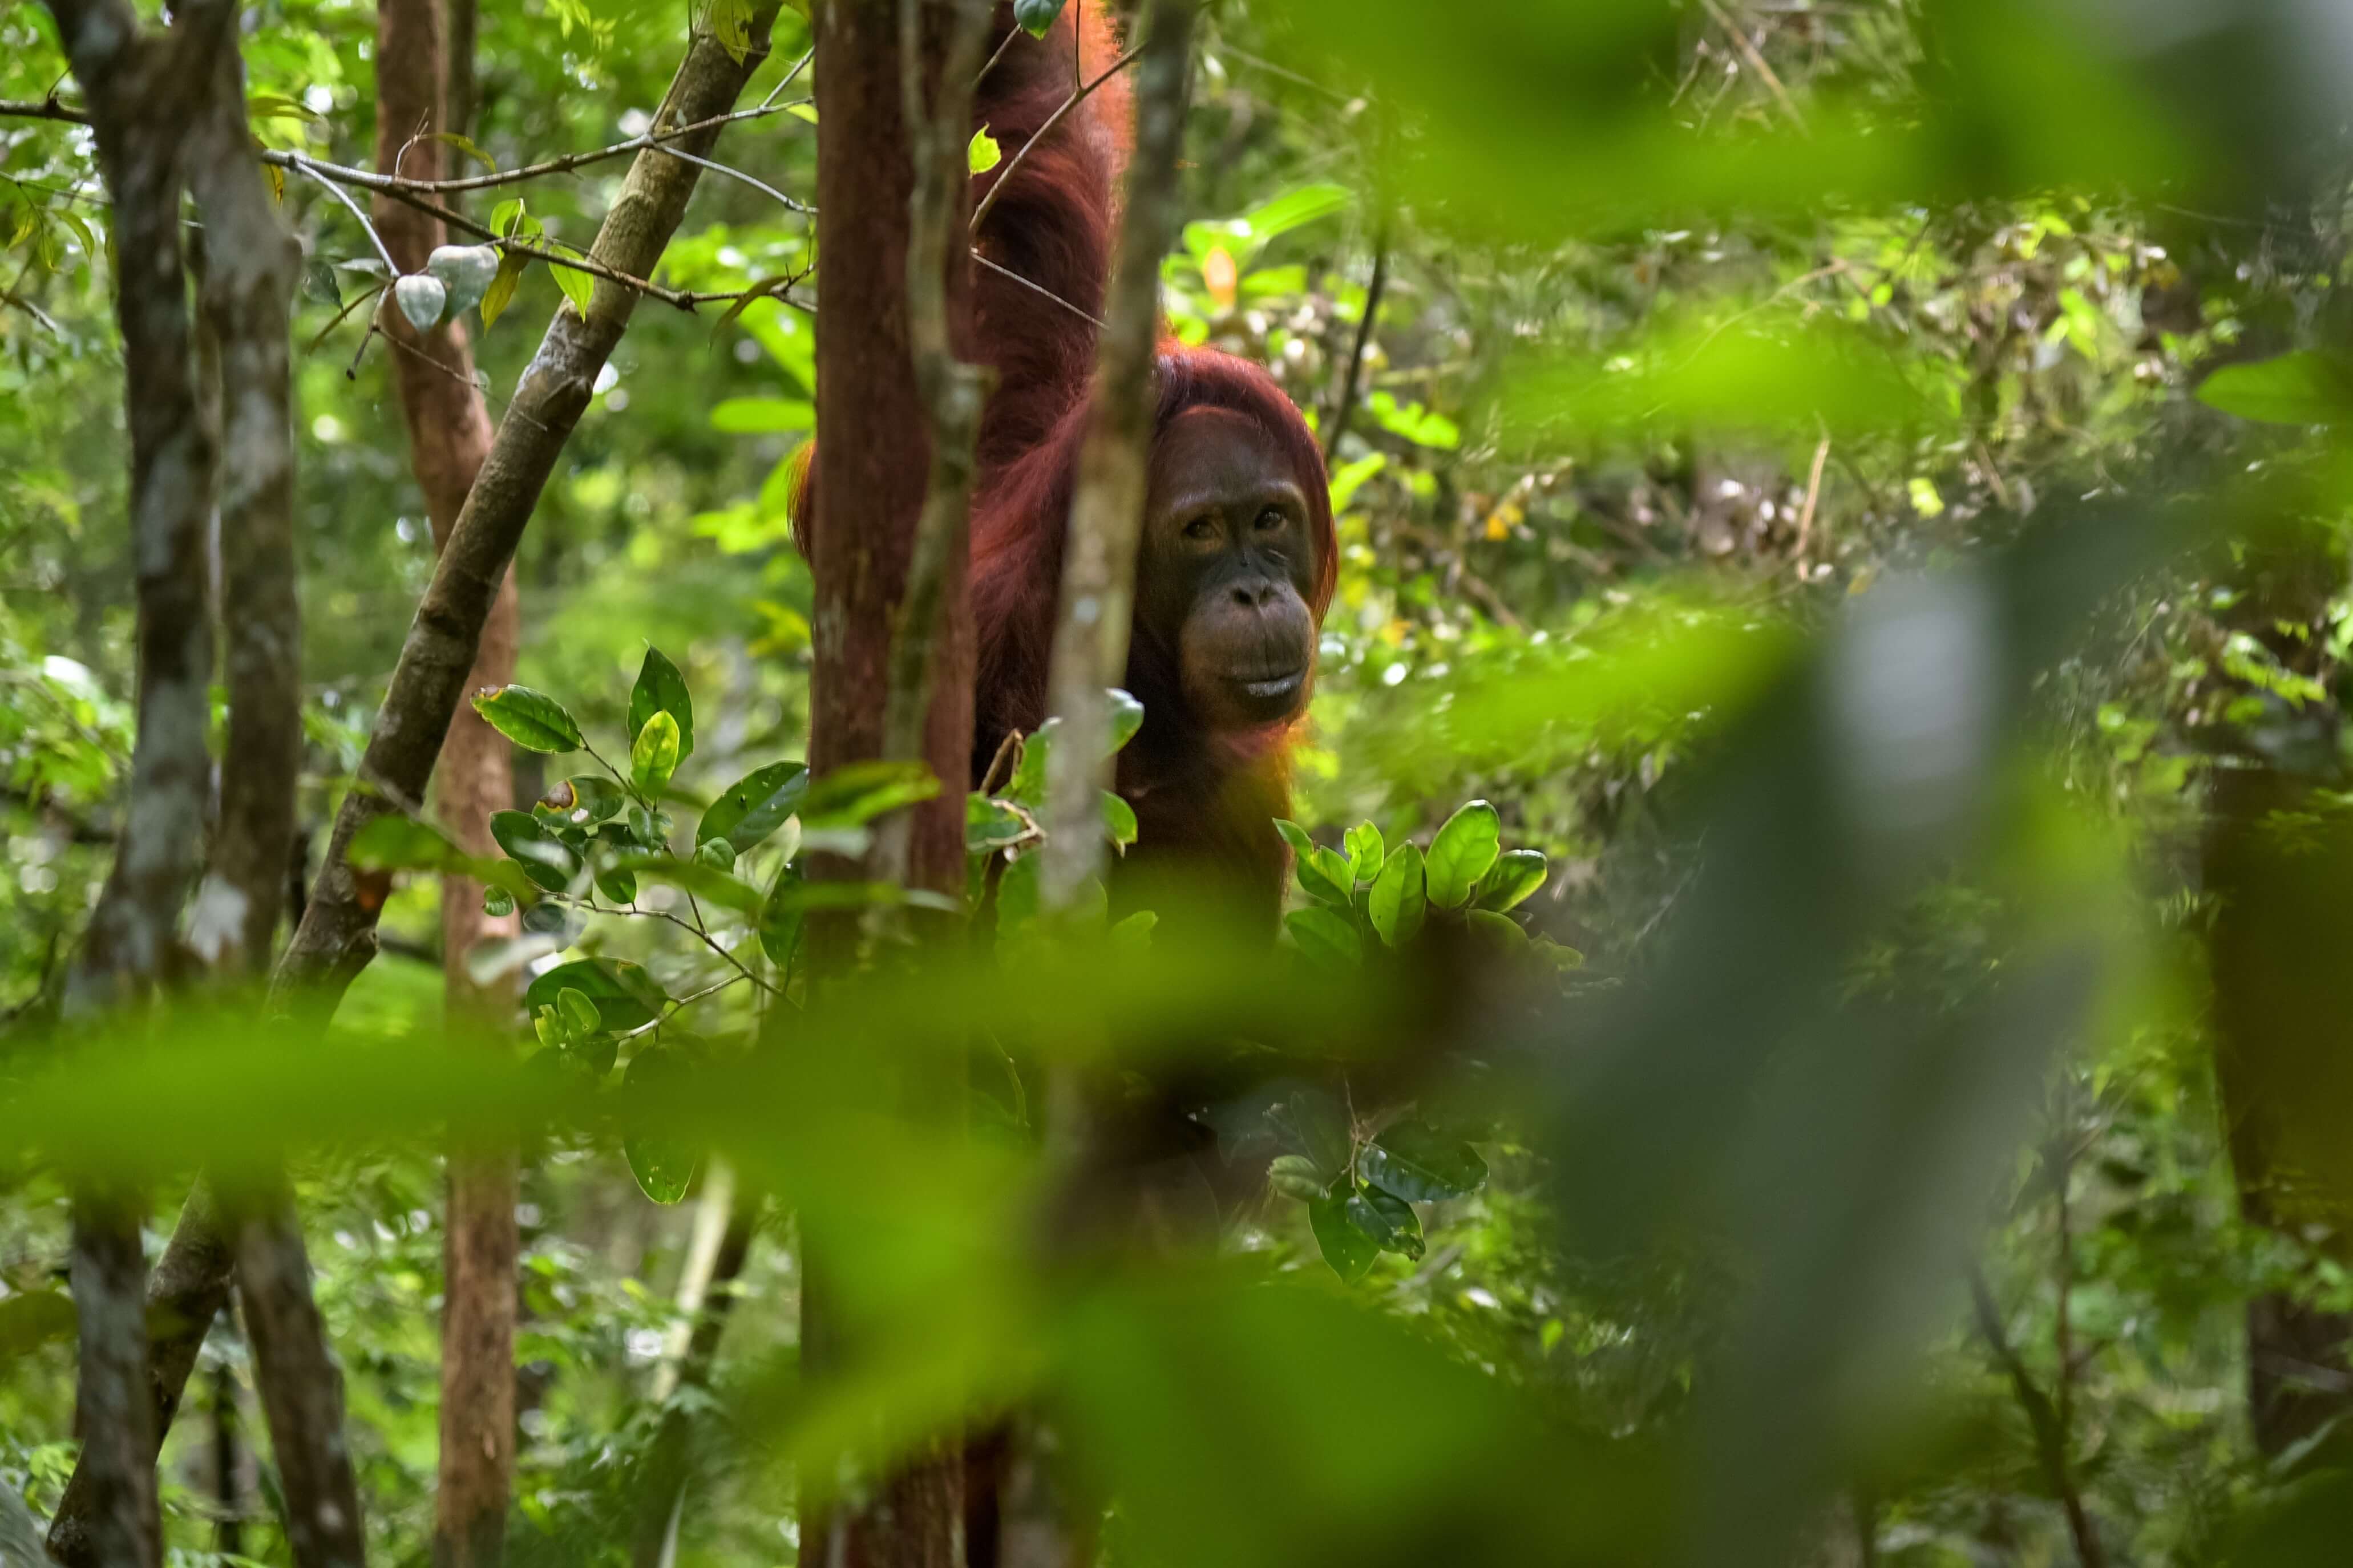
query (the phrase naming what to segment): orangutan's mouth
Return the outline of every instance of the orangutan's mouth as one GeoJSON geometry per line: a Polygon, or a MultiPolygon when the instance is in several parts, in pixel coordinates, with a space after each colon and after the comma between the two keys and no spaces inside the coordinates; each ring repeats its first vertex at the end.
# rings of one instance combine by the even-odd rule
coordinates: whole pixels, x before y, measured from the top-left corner
{"type": "Polygon", "coordinates": [[[1301,668],[1279,675],[1259,679],[1240,679],[1237,683],[1242,692],[1254,701],[1271,702],[1289,700],[1296,695],[1303,685],[1306,671],[1301,668]]]}

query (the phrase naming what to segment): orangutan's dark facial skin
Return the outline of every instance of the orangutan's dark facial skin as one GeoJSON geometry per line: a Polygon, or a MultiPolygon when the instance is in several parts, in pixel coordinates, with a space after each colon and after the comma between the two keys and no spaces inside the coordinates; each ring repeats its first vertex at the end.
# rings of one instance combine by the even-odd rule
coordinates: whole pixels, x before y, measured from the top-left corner
{"type": "Polygon", "coordinates": [[[1197,406],[1177,416],[1155,445],[1140,563],[1138,620],[1175,645],[1186,701],[1210,731],[1254,729],[1296,718],[1306,707],[1317,632],[1308,604],[1318,566],[1306,500],[1281,449],[1252,418],[1228,409],[1197,406]]]}

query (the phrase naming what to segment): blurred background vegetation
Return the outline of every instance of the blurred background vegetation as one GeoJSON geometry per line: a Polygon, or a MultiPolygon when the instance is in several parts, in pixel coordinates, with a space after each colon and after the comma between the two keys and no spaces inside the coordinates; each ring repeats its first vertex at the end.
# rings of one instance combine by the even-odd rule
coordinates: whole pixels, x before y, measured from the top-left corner
{"type": "MultiPolygon", "coordinates": [[[[1326,434],[1343,555],[1300,781],[1303,823],[1328,847],[1360,822],[1421,841],[1473,796],[1550,864],[1528,924],[1585,958],[1542,1005],[1462,998],[1442,1092],[1473,1101],[1485,1186],[1420,1209],[1421,1246],[1332,1279],[1303,1205],[1261,1191],[1220,1207],[1216,1311],[1156,1279],[1050,1319],[1077,1428],[1099,1434],[1115,1562],[2342,1563],[2348,1139],[2347,746],[2338,723],[2353,615],[2344,567],[2348,153],[2340,139],[2353,33],[2332,5],[1772,0],[1446,6],[1225,0],[1206,12],[1188,132],[1186,242],[1163,272],[1172,331],[1261,360],[1326,434]]],[[[38,1020],[111,856],[131,737],[132,584],[105,214],[83,130],[0,118],[0,1079],[48,1071],[38,1020]]],[[[812,320],[770,300],[729,321],[642,306],[522,546],[522,681],[612,734],[649,643],[683,669],[701,714],[690,797],[803,749],[810,580],[787,535],[786,462],[808,432],[812,320]]],[[[525,1165],[518,1563],[620,1561],[638,1458],[681,1396],[725,1420],[676,1549],[692,1562],[795,1562],[798,1515],[773,1415],[796,1327],[797,1225],[773,1205],[739,1281],[711,1394],[661,1379],[698,1205],[650,1203],[607,1135],[560,1132],[525,1165]]],[[[380,342],[353,365],[373,250],[347,212],[300,180],[283,196],[309,258],[295,328],[309,744],[303,823],[322,838],[433,559],[380,342]]],[[[431,1527],[440,1259],[438,1163],[423,1145],[355,1140],[306,1152],[298,1171],[322,1310],[344,1368],[373,1550],[420,1562],[431,1527]]],[[[638,133],[684,41],[686,8],[603,0],[482,0],[475,143],[501,168],[638,133]]],[[[0,1155],[0,1483],[46,1516],[74,1454],[65,1186],[39,1158],[0,1155]]],[[[372,7],[274,0],[248,10],[243,50],[263,142],[364,164],[372,138],[372,7]]],[[[260,1426],[238,1341],[216,1333],[164,1458],[172,1562],[284,1561],[266,1448],[224,1478],[216,1433],[260,1426]]],[[[807,224],[740,183],[706,181],[661,276],[676,288],[739,289],[810,262],[807,224]]],[[[440,1016],[434,881],[405,881],[336,1028],[346,1046],[406,1041],[440,1016]]],[[[0,99],[36,103],[66,76],[46,11],[0,0],[0,99]]],[[[476,346],[495,417],[560,294],[542,268],[476,346]]],[[[815,126],[785,115],[731,129],[723,156],[784,191],[811,189],[815,126]]],[[[680,996],[723,973],[677,930],[617,921],[585,949],[646,963],[680,996]]],[[[584,244],[625,166],[614,162],[528,187],[550,234],[584,244]]],[[[788,10],[756,97],[806,46],[788,10]]],[[[706,1036],[750,1027],[742,995],[713,1003],[706,1036]]],[[[518,755],[521,805],[555,781],[518,755]]]]}

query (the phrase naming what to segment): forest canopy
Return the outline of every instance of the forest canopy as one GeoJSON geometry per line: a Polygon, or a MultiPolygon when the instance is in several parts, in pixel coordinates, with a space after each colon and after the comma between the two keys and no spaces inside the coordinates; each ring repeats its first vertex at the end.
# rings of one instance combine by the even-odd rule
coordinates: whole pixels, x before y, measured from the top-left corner
{"type": "Polygon", "coordinates": [[[2016,0],[791,0],[0,1],[0,1568],[1219,1564],[2322,1565],[2353,1539],[2353,583],[2351,27],[2329,5],[2016,0]]]}

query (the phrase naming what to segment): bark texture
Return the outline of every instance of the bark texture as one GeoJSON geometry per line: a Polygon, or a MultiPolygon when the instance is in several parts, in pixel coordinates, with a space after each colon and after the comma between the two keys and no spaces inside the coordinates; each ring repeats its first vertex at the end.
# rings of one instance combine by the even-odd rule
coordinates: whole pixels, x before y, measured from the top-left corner
{"type": "Polygon", "coordinates": [[[1135,95],[1137,123],[1090,407],[1090,420],[1073,492],[1050,672],[1049,711],[1061,719],[1063,738],[1048,757],[1048,810],[1040,886],[1048,909],[1066,909],[1105,864],[1099,796],[1110,784],[1108,689],[1121,684],[1127,663],[1136,557],[1146,497],[1155,408],[1154,370],[1160,324],[1160,260],[1176,241],[1179,224],[1178,155],[1183,142],[1194,0],[1151,0],[1135,95]]]}
{"type": "Polygon", "coordinates": [[[634,1568],[667,1568],[674,1562],[676,1537],[686,1492],[695,1470],[698,1424],[690,1405],[670,1403],[679,1391],[709,1389],[718,1346],[735,1298],[732,1289],[748,1258],[760,1208],[759,1194],[741,1188],[725,1166],[715,1162],[709,1167],[695,1231],[679,1290],[678,1304],[689,1320],[683,1343],[676,1343],[658,1369],[651,1393],[655,1404],[666,1405],[659,1432],[647,1452],[630,1552],[634,1568]]]}
{"type": "MultiPolygon", "coordinates": [[[[453,1151],[447,1170],[439,1447],[433,1553],[435,1568],[494,1568],[502,1556],[514,1451],[518,1163],[513,1148],[453,1151]]],[[[462,321],[451,321],[422,334],[396,311],[382,313],[383,331],[409,352],[391,355],[416,480],[424,496],[436,549],[444,549],[494,438],[462,321]]],[[[429,180],[444,175],[443,144],[431,136],[451,129],[444,87],[454,76],[441,0],[382,0],[378,7],[376,165],[380,173],[429,180]]],[[[496,855],[490,816],[514,804],[510,745],[467,704],[454,711],[433,779],[437,812],[448,837],[471,855],[496,855]]],[[[477,945],[516,934],[517,917],[486,914],[480,883],[454,874],[441,879],[441,914],[445,994],[451,1023],[478,1025],[495,1038],[514,1003],[512,977],[478,986],[468,962],[477,945]]],[[[504,685],[513,679],[521,633],[516,576],[510,563],[492,601],[465,685],[470,690],[504,685]]],[[[417,272],[448,237],[438,217],[380,194],[372,202],[374,223],[396,265],[417,272]]],[[[470,54],[470,5],[453,0],[449,13],[466,12],[470,54]]]]}
{"type": "MultiPolygon", "coordinates": [[[[2353,1241],[2353,1150],[2343,1135],[2353,1108],[2353,975],[2333,939],[2353,867],[2353,830],[2316,802],[2318,789],[2342,787],[2342,779],[2291,771],[2279,757],[2242,746],[2214,758],[2202,854],[2204,887],[2213,904],[2208,943],[2219,1096],[2243,1216],[2250,1222],[2305,1238],[2325,1235],[2341,1261],[2353,1241]]],[[[2260,1449],[2276,1457],[2353,1411],[2353,1382],[2345,1348],[2353,1320],[2278,1293],[2250,1301],[2246,1315],[2250,1422],[2260,1449]]],[[[2263,641],[2285,668],[2320,679],[2323,639],[2295,637],[2281,629],[2317,623],[2342,580],[2334,548],[2324,540],[2289,536],[2248,550],[2242,567],[2242,599],[2232,614],[2234,626],[2263,641]]],[[[2310,755],[2335,759],[2342,717],[2332,706],[2313,705],[2303,719],[2316,726],[2310,755]]]]}
{"type": "MultiPolygon", "coordinates": [[[[946,786],[883,840],[889,869],[910,885],[956,893],[964,883],[964,785],[972,744],[974,643],[966,584],[968,519],[950,497],[927,531],[919,527],[934,469],[929,405],[918,379],[908,288],[915,184],[900,6],[877,0],[826,0],[815,9],[819,253],[827,258],[827,301],[818,325],[818,424],[826,433],[808,544],[816,589],[810,764],[813,774],[891,754],[891,729],[921,733],[921,754],[946,786]],[[905,695],[919,685],[928,701],[910,713],[905,695]],[[894,668],[913,666],[923,677],[893,683],[894,668]],[[915,573],[919,533],[929,541],[922,571],[915,573]],[[889,719],[893,691],[901,695],[899,724],[889,719]],[[918,590],[909,620],[911,575],[918,590]]],[[[955,1568],[964,1561],[962,1453],[945,1435],[873,1483],[857,1507],[805,1506],[803,1560],[851,1568],[955,1568]]],[[[835,1315],[824,1237],[805,1224],[802,1355],[811,1376],[822,1377],[849,1360],[856,1329],[835,1315]]],[[[934,367],[965,355],[970,263],[963,245],[947,246],[943,278],[918,289],[934,367]]],[[[915,18],[922,96],[937,94],[951,43],[950,6],[931,5],[915,18]]],[[[847,962],[847,932],[821,932],[820,963],[847,962]]],[[[960,233],[965,198],[961,178],[952,191],[960,233]]],[[[835,860],[819,874],[865,875],[835,860]]]]}
{"type": "MultiPolygon", "coordinates": [[[[542,488],[586,403],[596,374],[625,330],[636,296],[618,285],[600,281],[586,318],[562,306],[518,390],[477,485],[452,532],[405,645],[361,770],[363,787],[351,792],[338,817],[325,866],[272,982],[273,1005],[294,1008],[321,1026],[373,952],[385,885],[373,879],[363,888],[343,858],[352,836],[393,803],[412,809],[426,789],[504,574],[542,488]]],[[[635,277],[654,268],[701,174],[697,165],[651,151],[639,154],[591,251],[600,263],[635,277]]],[[[169,1322],[206,1324],[227,1293],[231,1247],[201,1191],[184,1206],[170,1247],[148,1295],[148,1312],[169,1322]]],[[[664,125],[694,124],[728,111],[765,55],[778,0],[754,0],[749,51],[739,63],[711,36],[696,36],[659,116],[664,125]]],[[[86,13],[99,18],[91,47],[100,58],[132,37],[127,7],[88,0],[59,0],[61,32],[74,38],[86,13]]],[[[161,1346],[148,1366],[153,1419],[160,1433],[177,1407],[195,1351],[189,1342],[184,1357],[161,1346]]],[[[69,1568],[97,1561],[72,1542],[88,1538],[96,1516],[93,1488],[77,1474],[50,1537],[79,1555],[59,1555],[69,1568]]],[[[707,157],[723,127],[714,123],[676,141],[684,151],[707,157]]],[[[183,456],[173,470],[185,478],[191,470],[183,456]]]]}
{"type": "MultiPolygon", "coordinates": [[[[215,444],[197,390],[180,230],[185,150],[180,128],[198,112],[232,39],[233,7],[220,0],[187,7],[169,33],[146,33],[125,0],[53,0],[50,9],[89,107],[111,206],[117,253],[116,305],[125,362],[126,412],[132,444],[130,534],[137,595],[137,728],[125,821],[113,864],[66,981],[61,1016],[84,1032],[104,1013],[144,997],[177,969],[178,925],[203,839],[209,768],[206,739],[212,656],[206,528],[213,498],[215,444]]],[[[76,1177],[70,1277],[78,1310],[77,1428],[84,1443],[77,1468],[84,1511],[53,1524],[51,1539],[73,1562],[111,1568],[156,1568],[162,1549],[155,1478],[156,1422],[149,1396],[142,1199],[101,1171],[76,1177]]]]}
{"type": "Polygon", "coordinates": [[[353,1467],[344,1434],[343,1385],[318,1314],[290,1191],[276,1183],[237,1203],[237,1270],[259,1391],[266,1413],[280,1481],[289,1545],[297,1568],[361,1568],[364,1562],[363,1522],[353,1467]]]}

